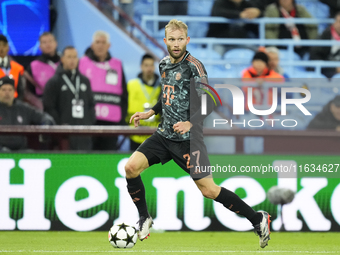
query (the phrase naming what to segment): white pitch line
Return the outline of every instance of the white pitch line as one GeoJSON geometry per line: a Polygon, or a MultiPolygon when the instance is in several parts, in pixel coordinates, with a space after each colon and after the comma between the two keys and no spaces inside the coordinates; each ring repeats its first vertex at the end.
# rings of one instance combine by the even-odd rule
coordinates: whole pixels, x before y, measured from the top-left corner
{"type": "Polygon", "coordinates": [[[274,250],[260,251],[231,251],[233,250],[225,251],[172,251],[155,251],[147,250],[137,251],[124,249],[120,250],[116,250],[108,251],[93,251],[83,250],[65,251],[33,250],[16,250],[18,251],[10,250],[0,250],[0,253],[28,253],[26,252],[35,253],[107,253],[109,252],[114,253],[119,252],[140,253],[290,253],[288,254],[294,253],[298,253],[319,254],[336,254],[336,253],[340,254],[340,251],[278,251],[274,250]]]}

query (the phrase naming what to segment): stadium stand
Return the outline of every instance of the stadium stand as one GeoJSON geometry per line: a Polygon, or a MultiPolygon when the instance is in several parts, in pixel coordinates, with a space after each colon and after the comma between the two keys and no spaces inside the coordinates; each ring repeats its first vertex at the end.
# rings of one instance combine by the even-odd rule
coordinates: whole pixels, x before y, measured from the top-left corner
{"type": "MultiPolygon", "coordinates": [[[[125,33],[140,40],[140,45],[136,42],[129,42],[128,47],[135,47],[133,51],[127,51],[123,52],[118,49],[127,41],[122,34],[116,33],[120,28],[115,28],[114,34],[118,36],[119,44],[117,40],[114,45],[121,45],[114,48],[113,55],[124,54],[124,60],[127,65],[127,77],[135,76],[135,71],[138,67],[133,59],[136,51],[141,55],[146,48],[161,59],[165,54],[165,47],[163,42],[164,28],[159,29],[159,23],[168,21],[174,17],[188,23],[191,40],[187,48],[191,54],[203,62],[210,78],[225,78],[239,81],[243,70],[250,66],[252,57],[259,46],[269,46],[274,45],[287,46],[287,49],[280,49],[280,64],[291,79],[297,79],[296,83],[298,87],[307,86],[314,96],[308,103],[313,113],[317,113],[327,101],[331,100],[340,90],[336,80],[340,75],[335,75],[331,81],[321,74],[321,67],[338,67],[339,63],[335,61],[310,61],[307,53],[302,59],[294,51],[295,46],[330,46],[340,43],[334,40],[304,40],[296,41],[288,39],[282,40],[265,40],[265,25],[269,23],[284,24],[287,20],[279,18],[261,18],[250,20],[242,20],[242,22],[254,23],[259,25],[259,38],[243,39],[205,38],[210,22],[219,23],[240,22],[240,20],[231,20],[220,17],[210,17],[213,0],[188,0],[187,16],[171,16],[159,15],[159,0],[134,0],[134,21],[141,26],[142,30],[136,28],[137,24],[132,24],[125,33]],[[215,49],[215,45],[223,45],[227,47],[228,51],[221,56],[215,49]],[[157,41],[157,45],[145,36],[145,32],[157,41]],[[315,71],[306,71],[306,67],[312,67],[315,71]]],[[[316,0],[298,0],[297,3],[305,6],[314,18],[310,19],[297,19],[291,20],[298,24],[319,24],[319,33],[327,26],[333,23],[333,19],[329,19],[329,7],[316,0]]],[[[84,39],[85,31],[75,28],[80,27],[79,21],[71,26],[72,30],[68,30],[63,34],[63,29],[57,30],[56,35],[59,40],[61,47],[71,43],[83,53],[84,47],[84,39]],[[68,34],[72,36],[64,36],[68,34]]],[[[118,14],[111,5],[112,17],[118,22],[118,14]]],[[[118,4],[120,0],[107,0],[109,4],[118,4]]],[[[70,1],[60,1],[65,3],[61,5],[58,1],[58,6],[68,6],[70,1]]],[[[113,24],[109,24],[110,20],[105,20],[105,30],[113,24]]],[[[89,35],[96,26],[87,26],[89,35]]],[[[84,2],[93,4],[101,0],[89,0],[84,2]]],[[[64,19],[61,23],[64,27],[69,19],[64,19]]],[[[305,123],[299,128],[302,129],[309,123],[305,123]]],[[[263,109],[271,107],[263,104],[263,109]]],[[[230,97],[225,99],[230,102],[230,97]]],[[[84,6],[78,6],[85,10],[84,6]]]]}
{"type": "MultiPolygon", "coordinates": [[[[230,78],[239,79],[242,74],[242,70],[250,66],[252,57],[259,46],[268,46],[273,45],[288,46],[288,49],[280,49],[280,64],[291,79],[297,79],[297,84],[300,87],[307,83],[308,87],[317,97],[310,100],[309,105],[315,113],[321,110],[325,102],[335,94],[335,91],[339,91],[335,82],[332,83],[321,74],[321,68],[327,66],[338,66],[338,62],[324,61],[310,61],[307,53],[302,59],[294,51],[294,47],[301,46],[334,45],[335,41],[303,40],[298,42],[290,39],[280,40],[265,40],[265,24],[270,23],[284,24],[286,20],[279,18],[262,18],[251,20],[242,20],[242,22],[247,22],[254,23],[259,25],[259,38],[243,39],[205,38],[209,22],[222,23],[239,22],[219,17],[210,17],[213,1],[209,0],[188,0],[188,10],[186,16],[167,16],[158,14],[160,0],[135,0],[134,3],[135,10],[134,15],[134,20],[150,35],[157,40],[159,44],[163,45],[164,32],[164,28],[159,29],[159,22],[165,22],[173,18],[179,19],[187,23],[189,27],[189,34],[191,40],[187,48],[192,54],[203,62],[210,78],[230,78]],[[221,55],[214,50],[216,45],[226,45],[229,49],[225,54],[221,55]],[[314,71],[306,71],[306,67],[315,67],[314,71]],[[323,89],[317,88],[322,84],[323,89]],[[305,78],[307,82],[301,82],[305,78]],[[311,82],[311,80],[315,80],[319,82],[311,82]]],[[[294,19],[294,22],[300,24],[318,24],[319,28],[319,32],[334,21],[328,18],[329,10],[327,5],[323,4],[316,0],[298,0],[297,3],[303,5],[315,17],[311,19],[294,19]]],[[[160,58],[164,58],[164,51],[145,38],[142,33],[135,29],[132,33],[160,58]]],[[[309,123],[305,123],[299,128],[302,129],[309,123]]],[[[262,105],[263,109],[270,106],[262,105]]]]}
{"type": "MultiPolygon", "coordinates": [[[[196,1],[188,1],[188,16],[182,16],[178,18],[190,24],[189,29],[189,33],[192,39],[197,39],[197,41],[192,40],[190,44],[207,45],[206,50],[212,49],[214,44],[234,45],[235,41],[227,41],[224,39],[211,39],[204,38],[203,32],[206,31],[209,22],[234,22],[223,18],[213,17],[209,17],[208,10],[211,10],[212,3],[213,1],[200,0],[198,5],[196,1]],[[201,19],[203,15],[205,19],[201,19]]],[[[319,32],[334,21],[327,18],[329,14],[329,7],[326,5],[315,0],[309,1],[301,0],[296,2],[305,6],[315,18],[313,19],[299,19],[295,21],[308,24],[319,24],[319,32]]],[[[141,21],[141,26],[149,31],[154,37],[159,35],[157,31],[150,29],[153,25],[154,29],[157,22],[167,20],[173,17],[161,16],[157,15],[157,11],[154,11],[150,16],[150,10],[151,4],[149,0],[146,6],[149,6],[147,13],[142,14],[141,21]]],[[[258,23],[260,27],[260,39],[243,43],[241,44],[245,47],[259,45],[264,45],[277,44],[276,42],[272,42],[264,39],[264,28],[266,23],[278,23],[283,24],[285,21],[281,19],[268,19],[262,18],[244,22],[258,23]]],[[[293,50],[296,42],[290,40],[288,41],[282,42],[282,45],[288,45],[289,48],[281,56],[283,66],[288,65],[292,65],[292,61],[299,60],[293,50]]],[[[320,62],[316,62],[310,63],[308,60],[308,53],[300,62],[293,65],[302,68],[292,68],[288,72],[292,73],[294,69],[300,70],[311,64],[317,67],[314,72],[320,73],[321,67],[326,63],[320,62]]],[[[246,60],[242,63],[231,63],[227,61],[223,63],[218,63],[217,65],[223,64],[228,66],[229,64],[246,66],[250,64],[246,60]]],[[[305,41],[300,42],[300,46],[307,45],[311,46],[315,43],[318,44],[317,40],[309,40],[309,42],[305,41]]],[[[141,4],[142,0],[138,0],[136,4],[141,4]]],[[[337,66],[337,63],[330,63],[329,61],[328,65],[332,64],[337,66]]],[[[155,7],[157,1],[152,3],[155,7]]],[[[237,45],[241,42],[237,41],[237,45]]]]}

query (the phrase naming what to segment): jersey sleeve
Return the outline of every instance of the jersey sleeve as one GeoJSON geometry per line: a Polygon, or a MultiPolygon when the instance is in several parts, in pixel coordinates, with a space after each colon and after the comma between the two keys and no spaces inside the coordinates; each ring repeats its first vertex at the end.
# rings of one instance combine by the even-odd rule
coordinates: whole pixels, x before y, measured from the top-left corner
{"type": "Polygon", "coordinates": [[[201,62],[194,58],[190,58],[190,55],[188,58],[189,63],[190,62],[192,74],[192,77],[197,85],[196,90],[199,95],[202,94],[200,87],[201,88],[202,88],[202,84],[200,83],[204,83],[207,84],[208,80],[208,78],[206,70],[204,66],[201,62]]]}
{"type": "Polygon", "coordinates": [[[215,94],[211,89],[211,88],[208,83],[208,78],[207,73],[203,64],[197,60],[196,60],[192,66],[193,81],[192,83],[199,99],[198,101],[199,107],[197,107],[197,110],[192,113],[191,114],[190,123],[194,125],[201,122],[214,110],[215,104],[215,94]],[[203,94],[209,94],[206,96],[207,102],[207,108],[206,115],[202,115],[201,112],[201,98],[203,94]]]}
{"type": "Polygon", "coordinates": [[[159,99],[157,103],[152,107],[152,109],[155,113],[155,115],[156,115],[162,111],[162,104],[161,97],[159,97],[159,99]]]}

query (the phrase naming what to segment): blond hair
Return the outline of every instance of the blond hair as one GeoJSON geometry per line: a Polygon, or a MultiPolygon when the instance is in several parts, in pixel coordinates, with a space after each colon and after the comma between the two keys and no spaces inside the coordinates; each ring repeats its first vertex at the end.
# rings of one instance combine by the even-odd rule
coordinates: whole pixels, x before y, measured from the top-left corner
{"type": "Polygon", "coordinates": [[[179,20],[173,19],[171,20],[170,20],[168,24],[165,27],[165,38],[167,34],[167,29],[177,30],[179,29],[183,29],[187,37],[187,34],[188,26],[183,22],[179,20]]]}

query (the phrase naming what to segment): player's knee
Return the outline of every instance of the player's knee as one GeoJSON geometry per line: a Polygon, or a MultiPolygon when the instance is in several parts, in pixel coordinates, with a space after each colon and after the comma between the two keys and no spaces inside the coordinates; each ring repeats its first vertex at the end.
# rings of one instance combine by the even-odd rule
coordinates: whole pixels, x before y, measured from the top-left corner
{"type": "Polygon", "coordinates": [[[211,189],[207,188],[202,188],[201,190],[202,194],[205,198],[214,199],[216,198],[215,192],[211,189]]]}
{"type": "Polygon", "coordinates": [[[140,174],[138,170],[139,170],[137,164],[136,164],[133,162],[127,162],[126,166],[125,164],[125,169],[126,177],[129,178],[134,178],[138,176],[140,174]]]}
{"type": "Polygon", "coordinates": [[[214,185],[202,186],[199,188],[202,193],[203,196],[210,199],[215,199],[219,194],[221,190],[221,188],[215,184],[214,185]]]}

